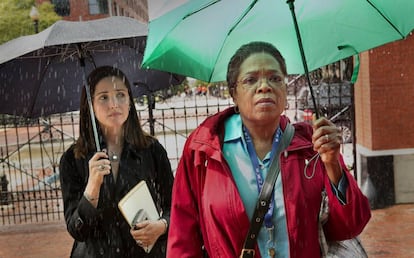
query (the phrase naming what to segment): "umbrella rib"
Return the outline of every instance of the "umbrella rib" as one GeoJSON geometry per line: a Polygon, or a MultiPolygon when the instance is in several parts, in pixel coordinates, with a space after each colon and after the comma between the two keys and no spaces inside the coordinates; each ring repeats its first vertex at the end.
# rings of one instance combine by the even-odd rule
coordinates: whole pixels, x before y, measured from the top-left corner
{"type": "MultiPolygon", "coordinates": [[[[243,19],[254,6],[256,5],[257,1],[258,0],[254,0],[253,2],[249,4],[249,5],[245,10],[241,16],[239,18],[232,26],[229,30],[224,40],[225,41],[232,32],[243,19]]],[[[218,58],[223,50],[224,44],[221,44],[221,47],[215,61],[215,65],[217,63],[218,58]]],[[[208,80],[209,81],[211,81],[212,77],[214,73],[214,69],[211,74],[210,72],[210,76],[208,80]]],[[[217,66],[213,66],[215,67],[217,66]]]]}
{"type": "Polygon", "coordinates": [[[256,5],[257,1],[258,0],[254,0],[243,13],[239,18],[235,24],[231,27],[227,35],[231,34],[231,33],[234,29],[243,19],[252,8],[256,5]]]}
{"type": "Polygon", "coordinates": [[[51,62],[49,58],[47,61],[47,63],[44,68],[40,75],[39,75],[42,80],[39,80],[39,82],[36,88],[35,95],[31,104],[31,106],[28,112],[30,112],[30,115],[28,113],[27,115],[32,116],[33,111],[36,101],[36,100],[38,97],[40,90],[41,83],[43,79],[45,74],[49,67],[51,62]]]}
{"type": "Polygon", "coordinates": [[[372,3],[371,0],[367,0],[367,1],[383,18],[401,37],[401,38],[405,38],[405,37],[395,25],[384,15],[384,13],[379,10],[376,5],[372,3]]]}
{"type": "Polygon", "coordinates": [[[93,65],[94,69],[96,68],[96,64],[90,52],[87,48],[86,45],[88,44],[82,45],[82,43],[78,43],[77,46],[77,50],[76,52],[78,60],[80,61],[81,67],[85,68],[85,59],[89,60],[93,65]]]}
{"type": "MultiPolygon", "coordinates": [[[[53,49],[57,49],[56,53],[50,53],[39,55],[34,54],[23,56],[16,58],[17,59],[25,60],[26,59],[32,59],[42,57],[42,58],[47,57],[54,57],[58,56],[62,58],[59,60],[65,61],[65,60],[74,56],[78,57],[78,49],[76,48],[74,49],[69,46],[72,44],[65,44],[61,46],[54,46],[49,48],[53,49]]],[[[107,43],[102,42],[101,44],[97,44],[93,45],[93,48],[98,48],[107,45],[107,43]]],[[[85,44],[81,47],[87,50],[88,46],[88,45],[84,43],[77,43],[80,44],[85,44]]],[[[101,50],[94,50],[96,51],[105,52],[109,52],[113,50],[107,50],[103,49],[101,50]]],[[[111,43],[121,41],[117,39],[110,41],[111,43]]],[[[92,42],[86,42],[90,44],[92,42]]]]}
{"type": "Polygon", "coordinates": [[[190,13],[189,13],[182,18],[182,20],[183,20],[196,13],[202,11],[202,10],[207,8],[212,5],[222,0],[216,0],[211,2],[210,2],[196,10],[190,13]]]}

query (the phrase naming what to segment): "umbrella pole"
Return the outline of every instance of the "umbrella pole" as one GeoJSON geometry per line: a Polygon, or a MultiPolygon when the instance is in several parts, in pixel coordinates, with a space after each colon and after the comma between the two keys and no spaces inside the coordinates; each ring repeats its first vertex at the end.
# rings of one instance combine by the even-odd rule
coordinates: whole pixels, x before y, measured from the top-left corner
{"type": "Polygon", "coordinates": [[[149,92],[151,93],[147,95],[148,99],[147,98],[148,104],[148,108],[149,118],[148,118],[150,130],[150,133],[153,137],[155,134],[155,127],[154,129],[155,124],[155,120],[153,114],[153,110],[155,107],[155,101],[153,92],[149,92]]]}
{"type": "Polygon", "coordinates": [[[100,152],[101,150],[99,142],[99,138],[98,136],[96,122],[94,113],[92,103],[90,92],[90,88],[88,84],[86,83],[85,85],[86,91],[90,114],[93,130],[94,138],[97,152],[100,152]]]}
{"type": "Polygon", "coordinates": [[[83,70],[83,80],[85,87],[89,109],[93,131],[96,148],[96,151],[99,152],[101,151],[97,129],[95,117],[93,109],[92,101],[91,97],[89,84],[87,83],[86,76],[86,71],[85,62],[83,57],[80,58],[80,63],[83,70]]]}
{"type": "Polygon", "coordinates": [[[318,117],[319,119],[319,112],[317,107],[311,82],[308,69],[306,58],[304,52],[303,45],[298,25],[294,8],[294,0],[287,0],[287,4],[288,4],[291,11],[292,16],[295,28],[295,30],[297,37],[299,48],[301,56],[305,74],[310,90],[311,95],[315,113],[317,119],[318,117]]]}
{"type": "Polygon", "coordinates": [[[352,144],[353,164],[353,172],[355,180],[358,181],[357,169],[356,148],[356,139],[355,112],[355,105],[354,101],[355,101],[354,93],[355,91],[354,86],[354,82],[352,82],[351,85],[351,108],[350,112],[351,116],[351,124],[352,140],[352,144]]]}

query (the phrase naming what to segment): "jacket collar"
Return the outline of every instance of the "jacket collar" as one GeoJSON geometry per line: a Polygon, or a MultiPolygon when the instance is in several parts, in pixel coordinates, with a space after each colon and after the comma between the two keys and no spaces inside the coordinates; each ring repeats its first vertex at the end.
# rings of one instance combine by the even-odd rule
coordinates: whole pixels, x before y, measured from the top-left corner
{"type": "MultiPolygon", "coordinates": [[[[234,108],[230,107],[209,117],[198,126],[192,134],[190,144],[189,142],[188,148],[194,151],[201,152],[214,159],[221,161],[222,159],[221,151],[224,137],[224,120],[235,113],[234,108]]],[[[294,123],[295,131],[295,135],[290,144],[287,151],[297,150],[303,148],[308,148],[312,146],[312,144],[310,140],[312,135],[312,127],[304,123],[294,123]]],[[[280,127],[283,132],[290,121],[285,115],[281,115],[280,120],[280,127]]]]}

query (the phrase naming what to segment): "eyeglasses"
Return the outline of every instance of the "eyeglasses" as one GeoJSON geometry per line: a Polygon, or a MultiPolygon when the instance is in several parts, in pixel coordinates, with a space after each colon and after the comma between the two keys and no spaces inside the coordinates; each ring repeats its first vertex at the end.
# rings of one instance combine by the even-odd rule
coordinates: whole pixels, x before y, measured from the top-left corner
{"type": "Polygon", "coordinates": [[[281,76],[277,74],[271,74],[263,76],[249,75],[236,82],[241,85],[247,89],[251,89],[256,88],[260,85],[261,85],[263,80],[266,80],[266,83],[270,86],[274,88],[280,87],[280,86],[284,85],[285,79],[281,76]]]}

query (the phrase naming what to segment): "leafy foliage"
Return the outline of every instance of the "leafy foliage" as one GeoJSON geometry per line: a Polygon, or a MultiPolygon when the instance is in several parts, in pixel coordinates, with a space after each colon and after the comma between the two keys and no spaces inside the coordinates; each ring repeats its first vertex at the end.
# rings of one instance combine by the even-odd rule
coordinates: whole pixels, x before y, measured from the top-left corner
{"type": "MultiPolygon", "coordinates": [[[[31,34],[34,34],[34,30],[35,31],[33,22],[29,16],[30,11],[31,7],[35,5],[34,0],[0,0],[0,44],[11,40],[18,37],[31,34]]],[[[55,13],[52,3],[47,2],[43,2],[42,4],[37,6],[40,15],[39,20],[39,31],[42,31],[55,22],[62,18],[55,13]]]]}

